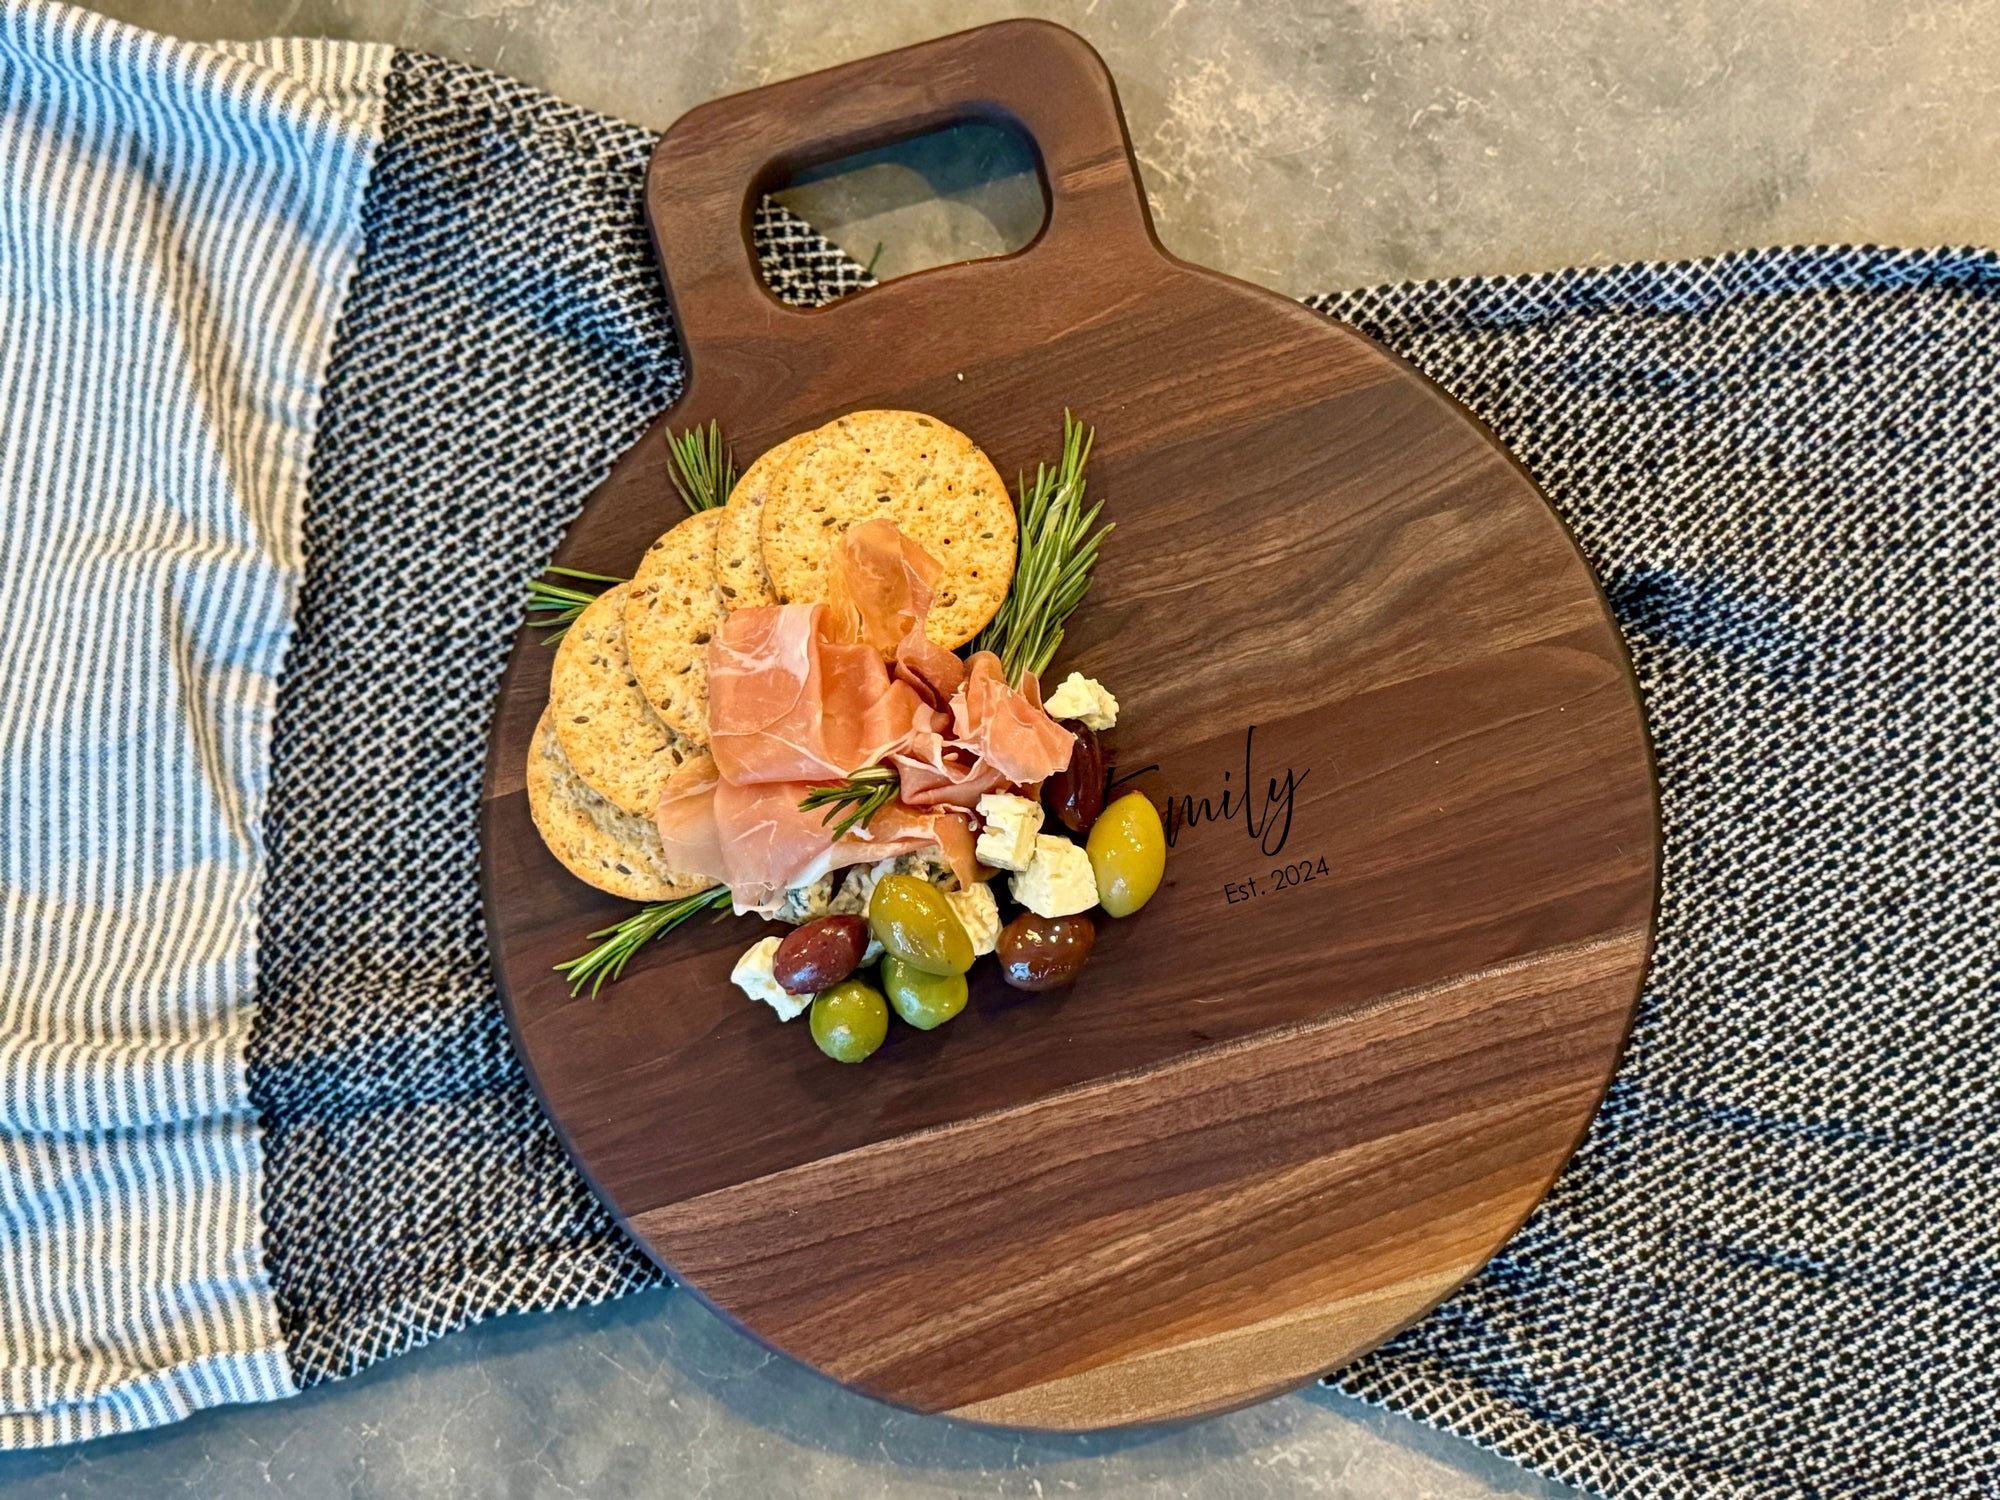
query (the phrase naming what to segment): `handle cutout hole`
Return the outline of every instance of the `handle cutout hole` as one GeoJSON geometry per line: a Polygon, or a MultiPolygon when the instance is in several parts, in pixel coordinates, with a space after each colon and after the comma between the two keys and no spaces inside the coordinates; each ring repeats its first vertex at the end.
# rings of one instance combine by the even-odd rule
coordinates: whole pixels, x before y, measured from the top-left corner
{"type": "MultiPolygon", "coordinates": [[[[880,282],[937,266],[1010,254],[1032,242],[1046,222],[1048,205],[1033,146],[1022,132],[1003,122],[982,120],[958,124],[800,170],[772,189],[769,196],[829,239],[880,282]]],[[[775,293],[785,294],[766,269],[765,279],[775,293]]]]}

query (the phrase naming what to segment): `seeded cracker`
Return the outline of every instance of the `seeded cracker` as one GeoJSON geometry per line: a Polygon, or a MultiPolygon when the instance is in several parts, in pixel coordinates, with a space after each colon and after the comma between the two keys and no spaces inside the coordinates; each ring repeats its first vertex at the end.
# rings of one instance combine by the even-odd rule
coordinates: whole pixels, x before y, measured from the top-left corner
{"type": "Polygon", "coordinates": [[[625,645],[637,684],[660,719],[689,739],[704,746],[709,739],[705,649],[725,614],[715,575],[715,536],[722,509],[710,509],[687,517],[659,538],[644,555],[625,603],[625,645]]]}
{"type": "Polygon", "coordinates": [[[773,477],[788,466],[792,455],[811,440],[811,433],[791,437],[760,456],[741,477],[732,491],[717,528],[716,577],[723,593],[725,611],[780,603],[763,562],[760,532],[761,513],[773,477]]]}
{"type": "Polygon", "coordinates": [[[954,649],[970,641],[1001,607],[1013,577],[1017,545],[1015,510],[1004,482],[984,453],[964,434],[931,416],[905,411],[863,411],[844,416],[808,434],[788,463],[772,476],[760,523],[763,560],[778,594],[787,601],[817,602],[825,596],[827,559],[833,541],[850,526],[879,516],[891,519],[943,566],[926,632],[938,644],[954,649]]]}
{"type": "Polygon", "coordinates": [[[662,788],[677,766],[699,747],[658,718],[638,687],[625,645],[624,608],[632,586],[624,583],[606,590],[578,616],[563,636],[551,671],[550,716],[570,766],[591,788],[626,813],[651,819],[662,788]]]}
{"type": "Polygon", "coordinates": [[[579,879],[613,895],[637,901],[667,901],[695,894],[716,884],[709,877],[681,874],[668,869],[653,820],[623,812],[591,789],[566,760],[549,711],[545,710],[533,737],[528,758],[527,779],[531,816],[545,843],[560,862],[579,879]]]}

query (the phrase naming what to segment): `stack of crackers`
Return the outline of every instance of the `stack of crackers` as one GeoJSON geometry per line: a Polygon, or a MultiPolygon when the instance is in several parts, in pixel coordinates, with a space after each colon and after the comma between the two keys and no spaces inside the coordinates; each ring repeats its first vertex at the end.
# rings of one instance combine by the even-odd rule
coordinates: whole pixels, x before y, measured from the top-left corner
{"type": "Polygon", "coordinates": [[[652,543],[632,580],[609,588],[582,612],[563,637],[553,667],[549,702],[531,743],[527,781],[533,821],[550,849],[572,874],[613,895],[648,902],[676,900],[714,886],[714,879],[668,869],[652,816],[669,776],[708,744],[707,646],[735,609],[823,600],[831,545],[852,525],[882,516],[893,521],[941,565],[926,633],[939,645],[955,650],[971,641],[1002,606],[1012,582],[1017,554],[1017,516],[1005,484],[987,456],[960,431],[921,412],[858,411],[778,444],[749,466],[722,506],[689,515],[652,543]]]}

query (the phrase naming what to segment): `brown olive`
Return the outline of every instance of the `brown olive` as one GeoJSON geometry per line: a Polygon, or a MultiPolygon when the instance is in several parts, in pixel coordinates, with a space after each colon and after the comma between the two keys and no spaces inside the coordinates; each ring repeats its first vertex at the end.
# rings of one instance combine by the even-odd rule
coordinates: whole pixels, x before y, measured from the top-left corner
{"type": "Polygon", "coordinates": [[[859,965],[869,939],[868,922],[858,915],[836,915],[817,919],[798,926],[782,940],[773,958],[772,971],[777,982],[790,994],[807,994],[826,989],[848,978],[859,965]]]}
{"type": "Polygon", "coordinates": [[[1074,915],[1050,919],[1024,911],[1005,926],[1000,933],[996,952],[1004,982],[1014,988],[1029,991],[1049,990],[1070,983],[1087,960],[1094,946],[1095,928],[1088,916],[1074,915]]]}
{"type": "Polygon", "coordinates": [[[1105,797],[1106,766],[1103,748],[1094,731],[1078,721],[1058,721],[1076,737],[1069,766],[1046,779],[1043,789],[1044,806],[1064,827],[1077,834],[1087,833],[1103,809],[1105,797]]]}

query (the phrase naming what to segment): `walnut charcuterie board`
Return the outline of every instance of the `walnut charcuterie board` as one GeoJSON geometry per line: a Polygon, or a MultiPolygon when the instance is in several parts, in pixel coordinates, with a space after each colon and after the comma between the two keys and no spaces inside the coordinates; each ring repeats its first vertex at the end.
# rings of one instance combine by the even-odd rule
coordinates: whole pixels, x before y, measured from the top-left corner
{"type": "Polygon", "coordinates": [[[566,876],[530,826],[523,769],[554,654],[524,631],[501,697],[484,792],[484,870],[492,945],[515,1041],[569,1152],[622,1221],[675,1278],[765,1341],[862,1390],[909,1407],[1010,1424],[1074,1429],[1216,1412],[1283,1390],[1349,1360],[1424,1314],[1479,1268],[1532,1210],[1582,1136],[1618,1059],[1650,949],[1658,855],[1655,783],[1631,666],[1590,571],[1528,475],[1451,400],[1371,341],[1288,300],[1172,258],[1155,239],[1110,77],[1081,39],[1043,22],[1008,22],[720,100],[685,115],[656,150],[646,200],[691,371],[684,395],[593,496],[558,560],[622,577],[679,510],[665,464],[665,432],[718,418],[740,461],[842,412],[879,406],[932,412],[973,436],[1006,475],[1054,456],[1065,406],[1098,429],[1091,488],[1118,525],[1056,664],[1109,682],[1126,707],[1112,745],[1175,833],[1165,886],[1139,919],[1103,923],[1094,959],[1069,991],[1022,996],[983,972],[964,1015],[938,1032],[899,1031],[864,1067],[831,1064],[729,984],[731,962],[763,928],[751,919],[691,924],[648,948],[601,998],[573,997],[552,966],[631,908],[566,876]],[[746,232],[758,195],[795,168],[971,117],[1005,117],[1035,142],[1050,201],[1045,231],[1016,255],[922,272],[810,312],[780,305],[759,282],[746,232]]]}

